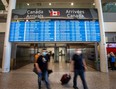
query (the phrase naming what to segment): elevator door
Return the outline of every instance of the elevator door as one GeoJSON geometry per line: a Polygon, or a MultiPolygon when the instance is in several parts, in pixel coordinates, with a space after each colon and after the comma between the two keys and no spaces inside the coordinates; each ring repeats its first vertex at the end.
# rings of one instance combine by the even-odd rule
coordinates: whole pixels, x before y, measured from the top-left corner
{"type": "Polygon", "coordinates": [[[17,69],[28,64],[32,63],[34,59],[34,48],[23,46],[17,46],[16,55],[16,61],[14,61],[15,63],[14,69],[17,69]]]}

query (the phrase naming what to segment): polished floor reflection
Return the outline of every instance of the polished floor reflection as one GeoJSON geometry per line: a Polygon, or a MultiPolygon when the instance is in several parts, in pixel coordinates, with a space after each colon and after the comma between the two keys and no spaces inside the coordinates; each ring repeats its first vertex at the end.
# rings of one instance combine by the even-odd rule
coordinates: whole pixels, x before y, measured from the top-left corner
{"type": "MultiPolygon", "coordinates": [[[[9,73],[0,73],[0,89],[38,89],[37,82],[37,75],[32,72],[33,66],[32,62],[31,64],[29,64],[20,68],[21,69],[14,70],[9,73]]],[[[108,73],[103,73],[96,71],[93,69],[89,67],[88,66],[88,71],[86,72],[86,76],[87,82],[89,89],[116,89],[116,71],[111,71],[108,73]]],[[[70,65],[69,63],[65,63],[64,60],[60,60],[60,62],[58,63],[54,63],[52,59],[49,65],[49,68],[53,70],[53,72],[49,77],[52,89],[73,89],[72,86],[72,78],[71,81],[66,85],[62,86],[60,80],[61,76],[65,73],[69,73],[69,69],[70,65]]],[[[82,86],[80,78],[78,78],[78,85],[79,89],[83,89],[83,86],[82,86]]],[[[46,89],[44,85],[44,83],[42,83],[42,89],[46,89]]],[[[73,79],[73,72],[71,75],[73,79]]]]}

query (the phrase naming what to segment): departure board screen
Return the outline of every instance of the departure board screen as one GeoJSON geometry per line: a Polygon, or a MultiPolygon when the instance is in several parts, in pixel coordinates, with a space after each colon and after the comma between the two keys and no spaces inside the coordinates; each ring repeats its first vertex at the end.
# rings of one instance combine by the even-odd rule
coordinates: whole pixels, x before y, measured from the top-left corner
{"type": "Polygon", "coordinates": [[[12,42],[44,42],[42,41],[51,42],[65,42],[63,41],[70,42],[76,41],[85,42],[99,42],[100,40],[100,31],[99,22],[97,21],[91,21],[87,20],[89,21],[79,20],[40,20],[38,21],[21,21],[11,22],[10,30],[9,41],[12,42]]]}

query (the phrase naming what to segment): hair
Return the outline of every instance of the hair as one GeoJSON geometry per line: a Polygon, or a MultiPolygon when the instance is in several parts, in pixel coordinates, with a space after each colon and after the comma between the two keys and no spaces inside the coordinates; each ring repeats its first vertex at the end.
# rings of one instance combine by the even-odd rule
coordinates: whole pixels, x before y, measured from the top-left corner
{"type": "Polygon", "coordinates": [[[44,47],[42,50],[46,50],[44,47]]]}

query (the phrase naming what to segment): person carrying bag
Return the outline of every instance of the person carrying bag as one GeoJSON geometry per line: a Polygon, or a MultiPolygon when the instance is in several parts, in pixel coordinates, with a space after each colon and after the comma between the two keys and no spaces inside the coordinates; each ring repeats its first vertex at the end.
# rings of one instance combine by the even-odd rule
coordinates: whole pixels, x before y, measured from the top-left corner
{"type": "Polygon", "coordinates": [[[46,84],[46,88],[49,89],[51,89],[50,86],[48,78],[48,60],[46,54],[46,50],[44,49],[43,48],[42,55],[41,54],[38,58],[34,63],[34,67],[33,71],[38,75],[38,88],[41,89],[41,81],[43,77],[43,81],[44,80],[46,84]]]}

